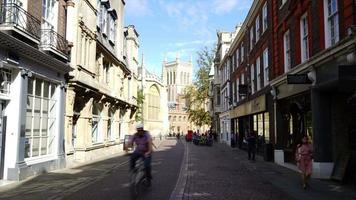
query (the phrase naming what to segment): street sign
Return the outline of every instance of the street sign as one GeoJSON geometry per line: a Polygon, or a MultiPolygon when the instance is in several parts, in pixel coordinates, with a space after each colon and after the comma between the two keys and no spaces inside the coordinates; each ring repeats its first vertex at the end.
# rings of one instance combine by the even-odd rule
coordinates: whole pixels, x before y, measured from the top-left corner
{"type": "Polygon", "coordinates": [[[287,84],[310,84],[312,83],[310,79],[309,79],[307,74],[291,74],[287,75],[287,84]]]}

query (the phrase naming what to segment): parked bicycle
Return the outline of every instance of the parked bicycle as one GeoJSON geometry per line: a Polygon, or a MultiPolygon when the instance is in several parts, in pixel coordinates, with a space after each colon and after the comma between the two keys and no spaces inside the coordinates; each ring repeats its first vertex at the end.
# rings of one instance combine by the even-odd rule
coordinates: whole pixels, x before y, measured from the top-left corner
{"type": "Polygon", "coordinates": [[[144,163],[142,159],[139,159],[136,163],[134,170],[132,170],[130,184],[130,191],[131,199],[133,200],[138,199],[138,198],[143,192],[145,190],[149,187],[149,181],[147,180],[144,165],[144,163]]]}

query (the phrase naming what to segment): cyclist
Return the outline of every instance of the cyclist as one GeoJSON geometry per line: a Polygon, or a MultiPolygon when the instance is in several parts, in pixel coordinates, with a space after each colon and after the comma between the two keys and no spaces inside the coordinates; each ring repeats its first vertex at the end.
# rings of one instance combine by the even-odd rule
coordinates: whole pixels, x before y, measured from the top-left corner
{"type": "Polygon", "coordinates": [[[148,186],[150,186],[152,177],[151,172],[151,167],[152,147],[152,140],[151,136],[149,132],[145,130],[143,124],[137,124],[136,127],[137,132],[133,135],[131,142],[131,145],[135,144],[135,149],[130,158],[130,169],[134,171],[136,161],[139,159],[143,159],[144,163],[145,171],[148,184],[148,186]]]}

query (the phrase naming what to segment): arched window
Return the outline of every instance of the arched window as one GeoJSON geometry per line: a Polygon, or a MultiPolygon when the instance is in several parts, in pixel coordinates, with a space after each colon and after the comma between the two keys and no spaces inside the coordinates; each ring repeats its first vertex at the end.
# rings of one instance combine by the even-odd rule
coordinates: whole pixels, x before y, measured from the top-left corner
{"type": "Polygon", "coordinates": [[[149,119],[157,120],[159,119],[160,107],[160,96],[159,91],[157,87],[157,86],[154,85],[150,87],[148,97],[148,115],[149,119]]]}

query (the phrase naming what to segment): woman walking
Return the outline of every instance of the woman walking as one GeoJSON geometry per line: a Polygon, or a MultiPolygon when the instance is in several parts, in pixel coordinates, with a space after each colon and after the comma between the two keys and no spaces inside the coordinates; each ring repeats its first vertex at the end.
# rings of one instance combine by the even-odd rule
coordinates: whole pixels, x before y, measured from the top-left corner
{"type": "Polygon", "coordinates": [[[296,157],[297,165],[301,173],[302,179],[303,188],[306,189],[309,180],[312,173],[312,166],[313,152],[313,148],[311,144],[309,143],[307,135],[302,138],[302,143],[297,146],[296,157]]]}

